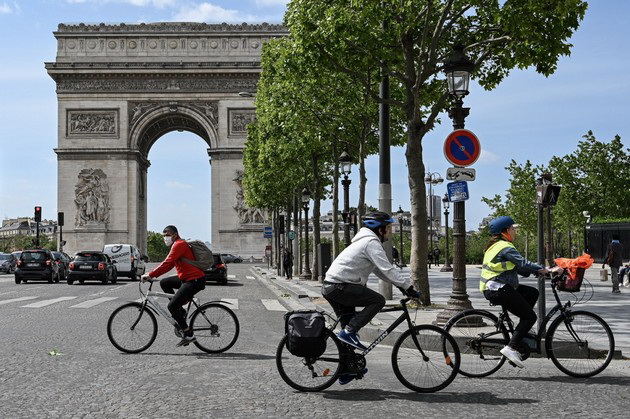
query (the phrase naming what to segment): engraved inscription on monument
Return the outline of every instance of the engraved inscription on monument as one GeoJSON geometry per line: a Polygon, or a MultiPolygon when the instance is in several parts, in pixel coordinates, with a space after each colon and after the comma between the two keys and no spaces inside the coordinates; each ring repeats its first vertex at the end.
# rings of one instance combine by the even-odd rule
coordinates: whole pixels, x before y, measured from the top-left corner
{"type": "Polygon", "coordinates": [[[67,110],[67,129],[66,133],[68,137],[83,137],[87,135],[92,136],[109,137],[118,138],[118,110],[67,110]]]}
{"type": "Polygon", "coordinates": [[[247,126],[252,123],[255,119],[255,109],[228,109],[229,129],[228,136],[247,136],[247,126]]]}

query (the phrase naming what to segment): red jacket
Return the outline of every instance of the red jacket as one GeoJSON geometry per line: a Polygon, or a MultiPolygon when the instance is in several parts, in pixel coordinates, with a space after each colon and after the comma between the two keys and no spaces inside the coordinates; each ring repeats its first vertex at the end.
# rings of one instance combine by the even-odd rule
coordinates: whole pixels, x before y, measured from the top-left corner
{"type": "Polygon", "coordinates": [[[185,240],[179,239],[174,242],[168,255],[162,263],[148,274],[151,278],[155,278],[169,271],[174,267],[175,267],[178,277],[184,282],[194,280],[203,277],[204,273],[202,270],[187,263],[181,259],[184,258],[191,260],[195,260],[192,250],[185,240]]]}

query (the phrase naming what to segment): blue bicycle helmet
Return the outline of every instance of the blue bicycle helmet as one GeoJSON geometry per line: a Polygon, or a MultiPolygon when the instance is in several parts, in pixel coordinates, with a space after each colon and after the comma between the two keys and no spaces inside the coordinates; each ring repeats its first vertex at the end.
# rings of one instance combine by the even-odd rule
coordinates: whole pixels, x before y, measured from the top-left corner
{"type": "Polygon", "coordinates": [[[489,225],[490,233],[494,235],[498,235],[504,230],[515,224],[514,220],[508,216],[500,216],[490,221],[489,225]]]}
{"type": "Polygon", "coordinates": [[[375,229],[379,227],[388,225],[396,221],[388,214],[384,212],[378,211],[374,211],[365,215],[362,220],[363,225],[371,229],[375,229]]]}

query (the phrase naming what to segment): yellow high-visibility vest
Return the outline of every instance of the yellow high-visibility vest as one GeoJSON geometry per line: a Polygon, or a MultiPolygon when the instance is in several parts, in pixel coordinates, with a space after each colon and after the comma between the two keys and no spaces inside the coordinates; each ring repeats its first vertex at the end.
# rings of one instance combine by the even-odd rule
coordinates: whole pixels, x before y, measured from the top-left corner
{"type": "Polygon", "coordinates": [[[515,248],[515,247],[510,241],[500,240],[494,244],[485,252],[482,267],[480,285],[480,291],[483,292],[486,288],[486,282],[498,276],[504,272],[514,269],[516,265],[510,261],[492,262],[499,252],[508,247],[515,248]]]}

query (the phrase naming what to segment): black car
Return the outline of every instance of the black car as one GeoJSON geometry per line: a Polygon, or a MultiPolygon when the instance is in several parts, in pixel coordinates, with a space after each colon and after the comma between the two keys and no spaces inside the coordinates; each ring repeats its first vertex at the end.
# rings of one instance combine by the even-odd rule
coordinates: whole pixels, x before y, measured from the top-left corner
{"type": "Polygon", "coordinates": [[[46,280],[50,283],[55,282],[59,282],[60,278],[58,265],[55,262],[55,258],[50,250],[39,249],[35,250],[23,250],[17,262],[17,266],[15,272],[15,283],[18,284],[32,280],[46,280]]]}
{"type": "Polygon", "coordinates": [[[110,259],[108,255],[99,251],[83,251],[75,254],[74,258],[69,265],[69,270],[67,278],[67,283],[71,285],[77,280],[81,285],[86,280],[97,280],[106,285],[108,281],[114,284],[117,280],[117,270],[114,262],[110,259]]]}
{"type": "Polygon", "coordinates": [[[224,285],[227,284],[228,280],[227,268],[220,254],[213,254],[214,262],[213,266],[208,270],[204,271],[205,275],[204,276],[206,283],[210,281],[216,281],[220,284],[224,285]]]}
{"type": "Polygon", "coordinates": [[[17,261],[14,255],[10,254],[0,253],[0,272],[4,272],[8,274],[11,274],[15,272],[16,266],[17,261]]]}
{"type": "Polygon", "coordinates": [[[225,263],[239,263],[243,262],[243,261],[242,257],[233,255],[232,254],[222,253],[221,256],[225,263]]]}
{"type": "Polygon", "coordinates": [[[70,257],[66,253],[53,251],[52,253],[55,259],[55,261],[59,267],[59,275],[61,280],[66,280],[69,270],[69,265],[71,261],[70,257]]]}

